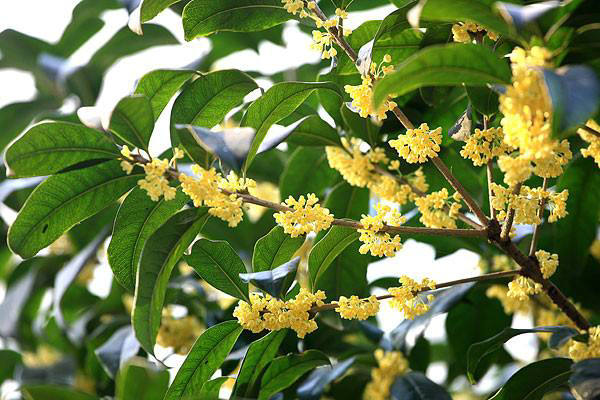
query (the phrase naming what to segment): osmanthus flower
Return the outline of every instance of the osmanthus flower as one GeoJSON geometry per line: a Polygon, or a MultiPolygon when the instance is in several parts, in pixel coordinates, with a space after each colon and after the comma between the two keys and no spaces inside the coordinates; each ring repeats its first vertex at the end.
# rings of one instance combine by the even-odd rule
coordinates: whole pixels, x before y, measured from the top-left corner
{"type": "Polygon", "coordinates": [[[286,200],[284,204],[292,208],[292,211],[284,211],[274,214],[275,222],[284,228],[284,232],[288,234],[292,237],[296,237],[311,232],[319,233],[319,231],[329,229],[334,218],[327,208],[323,208],[318,203],[319,199],[312,193],[305,198],[302,194],[297,201],[291,196],[286,200]]]}
{"type": "Polygon", "coordinates": [[[360,187],[367,187],[374,178],[373,173],[375,166],[371,160],[378,158],[370,155],[371,151],[364,153],[361,150],[362,141],[357,138],[352,138],[348,141],[345,137],[341,139],[344,148],[329,146],[326,147],[326,153],[328,160],[329,166],[339,171],[342,176],[350,185],[360,187]]]}
{"type": "Polygon", "coordinates": [[[197,165],[193,165],[192,170],[198,179],[186,175],[181,173],[178,178],[181,183],[182,190],[192,199],[195,207],[200,207],[204,205],[209,207],[209,214],[217,217],[227,222],[230,227],[235,227],[243,219],[242,200],[234,193],[257,185],[253,180],[239,178],[232,170],[226,179],[213,168],[207,170],[197,165]],[[230,194],[223,193],[222,190],[230,191],[230,194]]]}
{"type": "Polygon", "coordinates": [[[529,278],[522,276],[516,276],[508,285],[508,289],[507,296],[511,298],[517,299],[519,301],[529,301],[529,296],[538,294],[542,292],[542,285],[539,283],[534,281],[529,278]]]}
{"type": "Polygon", "coordinates": [[[192,315],[179,318],[175,318],[168,308],[163,314],[156,341],[159,345],[166,348],[171,347],[178,354],[184,355],[188,353],[196,340],[205,329],[196,317],[192,315]]]}
{"type": "Polygon", "coordinates": [[[410,163],[423,163],[431,158],[435,158],[440,150],[440,146],[442,141],[442,131],[441,127],[430,131],[427,123],[422,123],[419,128],[411,129],[407,130],[406,134],[400,136],[396,139],[388,142],[391,147],[395,148],[400,156],[410,163]]]}
{"type": "Polygon", "coordinates": [[[255,333],[258,333],[265,329],[272,331],[288,328],[294,330],[299,338],[304,338],[306,334],[310,333],[317,329],[317,325],[309,311],[313,306],[322,306],[326,297],[324,291],[319,291],[312,293],[307,290],[302,288],[295,298],[287,301],[280,300],[267,295],[262,295],[258,293],[250,293],[250,304],[240,300],[233,313],[242,327],[255,333]]]}
{"type": "Polygon", "coordinates": [[[432,280],[428,278],[424,278],[420,283],[407,276],[401,276],[399,280],[402,285],[401,287],[392,287],[387,290],[393,297],[390,301],[390,306],[393,308],[403,312],[405,318],[412,319],[427,312],[434,298],[431,294],[427,296],[427,304],[425,300],[417,294],[422,291],[435,289],[436,283],[432,280]]]}
{"type": "Polygon", "coordinates": [[[354,295],[349,298],[342,296],[337,300],[338,307],[334,310],[339,313],[342,318],[353,320],[351,319],[365,320],[368,318],[377,314],[379,310],[379,302],[376,297],[373,295],[367,298],[362,299],[354,295]]]}
{"type": "Polygon", "coordinates": [[[537,259],[543,276],[546,279],[550,278],[556,271],[559,264],[558,258],[558,254],[552,254],[544,250],[539,250],[534,253],[537,259]]]}
{"type": "Polygon", "coordinates": [[[444,188],[439,191],[431,193],[425,196],[415,198],[415,204],[421,213],[420,222],[426,226],[432,228],[447,228],[452,229],[456,228],[456,219],[460,210],[462,198],[458,192],[454,193],[452,197],[450,198],[447,188],[444,188]]]}
{"type": "Polygon", "coordinates": [[[376,109],[373,104],[372,100],[373,94],[373,86],[374,82],[388,74],[393,72],[393,66],[389,65],[391,61],[391,56],[386,54],[379,65],[373,62],[370,67],[368,73],[363,74],[361,85],[351,86],[353,85],[345,85],[344,90],[349,94],[352,99],[352,107],[362,118],[372,117],[378,120],[382,120],[386,118],[386,112],[398,107],[396,103],[388,99],[380,106],[376,109]]]}
{"type": "Polygon", "coordinates": [[[371,374],[371,380],[366,386],[363,395],[363,400],[385,400],[389,399],[391,387],[396,379],[398,377],[408,372],[409,366],[408,362],[401,352],[395,351],[386,352],[381,349],[376,349],[374,354],[378,367],[372,369],[371,374]]]}
{"type": "MultiPolygon", "coordinates": [[[[582,155],[585,157],[592,157],[598,166],[600,167],[600,137],[591,133],[584,129],[578,129],[577,134],[585,141],[589,143],[588,147],[581,150],[582,155]]],[[[586,126],[596,131],[596,132],[600,132],[600,125],[591,119],[587,121],[586,126]]]]}
{"type": "Polygon", "coordinates": [[[514,297],[508,296],[509,289],[504,285],[491,285],[486,291],[486,296],[489,298],[495,298],[499,300],[506,314],[520,313],[527,314],[532,311],[532,304],[530,300],[523,301],[514,297]]]}
{"type": "Polygon", "coordinates": [[[539,188],[531,188],[527,186],[522,186],[518,194],[514,194],[510,189],[497,184],[492,184],[491,187],[493,195],[492,200],[492,207],[499,211],[497,218],[501,221],[505,219],[509,208],[515,209],[514,223],[519,224],[540,224],[541,220],[538,213],[540,205],[540,201],[544,200],[550,211],[548,222],[552,223],[567,215],[566,204],[568,197],[568,190],[564,190],[558,193],[553,192],[539,188]]]}
{"type": "Polygon", "coordinates": [[[503,133],[502,128],[490,128],[486,130],[481,130],[477,128],[472,135],[468,137],[460,153],[463,158],[470,159],[475,166],[481,166],[487,164],[489,160],[504,155],[510,151],[510,147],[503,142],[503,133]]]}
{"type": "Polygon", "coordinates": [[[589,336],[586,343],[571,340],[571,344],[569,348],[569,355],[573,360],[578,361],[591,358],[600,358],[600,326],[591,327],[587,332],[589,336]]]}
{"type": "Polygon", "coordinates": [[[470,36],[469,32],[473,33],[486,32],[489,39],[495,42],[498,38],[498,35],[494,32],[490,31],[486,31],[486,28],[471,22],[462,22],[453,25],[452,28],[453,38],[454,42],[465,43],[472,43],[474,39],[470,36]]]}
{"type": "Polygon", "coordinates": [[[375,207],[377,214],[374,216],[363,215],[360,221],[362,228],[357,230],[360,234],[359,240],[363,243],[359,249],[360,254],[365,254],[369,252],[374,256],[384,256],[391,257],[402,248],[402,243],[399,235],[391,236],[388,232],[381,232],[385,225],[392,226],[399,226],[407,220],[396,210],[392,210],[389,206],[379,203],[375,207]]]}

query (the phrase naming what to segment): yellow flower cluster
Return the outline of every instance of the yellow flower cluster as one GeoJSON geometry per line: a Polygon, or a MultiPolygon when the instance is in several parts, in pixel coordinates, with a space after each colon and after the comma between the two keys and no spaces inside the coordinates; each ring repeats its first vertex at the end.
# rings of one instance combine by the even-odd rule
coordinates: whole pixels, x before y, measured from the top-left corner
{"type": "Polygon", "coordinates": [[[337,50],[333,46],[333,36],[328,32],[322,32],[318,30],[312,30],[313,43],[311,45],[311,49],[321,52],[322,56],[322,59],[328,59],[333,57],[337,55],[337,50]]]}
{"type": "Polygon", "coordinates": [[[538,213],[540,205],[540,201],[544,200],[550,211],[548,222],[552,223],[567,215],[566,205],[568,197],[568,190],[566,189],[561,192],[557,193],[545,190],[541,188],[531,188],[527,186],[522,186],[520,190],[519,194],[515,194],[509,189],[497,184],[492,184],[491,187],[493,195],[492,202],[492,207],[500,212],[497,216],[499,220],[505,220],[508,207],[515,209],[515,216],[514,223],[519,224],[534,224],[536,225],[541,223],[538,213]]]}
{"type": "Polygon", "coordinates": [[[379,175],[375,177],[369,187],[373,193],[380,198],[386,200],[402,205],[406,204],[409,201],[414,201],[418,196],[413,190],[413,188],[422,192],[426,192],[429,187],[426,182],[425,177],[421,169],[417,169],[413,174],[403,176],[408,183],[404,184],[400,184],[397,180],[390,176],[384,175],[379,175]]]}
{"type": "Polygon", "coordinates": [[[527,301],[522,301],[514,297],[509,297],[508,294],[509,290],[506,286],[502,285],[491,285],[486,291],[486,296],[489,298],[495,298],[499,300],[506,314],[512,314],[518,312],[525,313],[529,313],[531,310],[531,303],[527,301]]]}
{"type": "Polygon", "coordinates": [[[402,247],[401,239],[399,235],[392,236],[386,232],[381,232],[385,225],[392,226],[399,226],[407,220],[396,210],[392,210],[389,206],[379,203],[374,207],[378,213],[374,216],[363,215],[360,221],[363,228],[357,230],[361,234],[359,240],[363,243],[359,249],[360,254],[365,254],[370,251],[373,256],[385,256],[390,257],[394,256],[396,251],[399,251],[402,247]]]}
{"type": "Polygon", "coordinates": [[[508,289],[507,296],[521,301],[527,301],[530,295],[538,294],[542,292],[542,284],[535,282],[529,278],[522,276],[518,276],[511,281],[508,285],[508,289]]]}
{"type": "Polygon", "coordinates": [[[311,317],[309,310],[314,306],[322,306],[326,297],[324,292],[318,291],[314,294],[303,288],[294,299],[286,301],[280,300],[267,295],[263,296],[257,293],[250,294],[251,305],[244,301],[240,301],[233,312],[233,316],[237,318],[242,327],[256,333],[258,333],[265,329],[272,331],[288,328],[294,330],[299,338],[304,338],[306,334],[310,333],[317,329],[317,324],[311,317]]]}
{"type": "Polygon", "coordinates": [[[539,176],[549,178],[559,176],[562,172],[562,168],[572,157],[568,142],[564,140],[559,142],[551,137],[552,106],[539,67],[549,67],[552,54],[546,49],[535,46],[529,51],[516,47],[510,55],[513,76],[512,85],[508,86],[506,93],[500,96],[500,110],[504,116],[501,122],[504,132],[504,142],[511,147],[519,150],[519,155],[515,157],[503,156],[499,158],[499,167],[505,174],[505,183],[512,185],[525,180],[533,173],[539,176]]]}
{"type": "Polygon", "coordinates": [[[506,154],[511,148],[505,144],[503,140],[503,135],[502,128],[491,128],[486,130],[475,129],[475,131],[467,140],[459,154],[464,158],[472,160],[473,164],[476,166],[480,166],[486,164],[490,160],[494,158],[506,154]]]}
{"type": "Polygon", "coordinates": [[[422,123],[419,128],[409,129],[406,134],[399,136],[398,139],[388,141],[391,147],[395,148],[400,156],[410,163],[421,163],[425,162],[430,158],[435,158],[440,150],[440,145],[442,141],[441,127],[431,131],[426,123],[422,123]]]}
{"type": "Polygon", "coordinates": [[[234,193],[237,191],[242,191],[250,187],[254,187],[256,184],[252,179],[240,179],[232,170],[226,179],[213,168],[206,170],[198,165],[192,165],[192,171],[199,179],[180,173],[179,178],[183,192],[187,194],[192,199],[194,206],[199,207],[203,205],[209,207],[209,214],[226,221],[230,227],[235,227],[243,219],[242,200],[234,193]],[[231,194],[225,194],[220,190],[226,190],[231,194]]]}
{"type": "Polygon", "coordinates": [[[28,352],[26,351],[22,353],[22,358],[23,362],[27,367],[32,368],[38,368],[51,366],[57,363],[62,357],[60,352],[54,348],[48,345],[44,344],[40,344],[37,348],[35,352],[28,352]]]}
{"type": "Polygon", "coordinates": [[[551,277],[555,273],[559,263],[557,254],[552,254],[544,250],[537,250],[535,255],[539,263],[540,269],[542,273],[544,278],[547,279],[551,277]]]}
{"type": "Polygon", "coordinates": [[[125,158],[121,161],[120,165],[123,170],[124,171],[129,175],[132,171],[134,167],[134,164],[133,164],[127,160],[131,160],[131,152],[127,145],[124,145],[121,149],[120,153],[125,158]]]}
{"type": "Polygon", "coordinates": [[[362,141],[357,138],[351,138],[349,142],[346,138],[342,138],[342,144],[346,150],[339,147],[327,146],[326,153],[330,167],[339,171],[342,176],[350,185],[360,187],[365,187],[369,185],[373,178],[373,173],[374,166],[370,158],[371,150],[364,155],[360,149],[362,141]]]}
{"type": "Polygon", "coordinates": [[[156,341],[160,346],[167,348],[172,347],[175,353],[183,355],[187,354],[193,345],[198,336],[203,332],[204,328],[195,316],[186,316],[182,318],[175,318],[168,312],[163,315],[156,341]]]}
{"type": "Polygon", "coordinates": [[[328,229],[333,221],[334,217],[330,213],[328,209],[324,208],[317,204],[319,200],[312,192],[306,199],[302,194],[297,201],[291,196],[283,203],[292,209],[291,211],[279,212],[273,215],[277,223],[284,228],[284,232],[288,234],[292,237],[296,237],[311,232],[319,233],[319,231],[328,229]]]}
{"type": "Polygon", "coordinates": [[[403,285],[400,287],[392,287],[387,290],[393,297],[390,302],[390,306],[403,312],[405,318],[409,319],[413,319],[417,316],[424,314],[429,310],[429,303],[433,302],[434,296],[432,295],[428,295],[426,304],[420,295],[418,297],[418,293],[425,290],[435,289],[436,283],[432,280],[428,278],[425,278],[419,283],[407,276],[401,276],[399,281],[403,285]]]}
{"type": "Polygon", "coordinates": [[[444,188],[439,191],[431,193],[425,196],[416,198],[415,203],[421,214],[420,220],[426,227],[435,228],[445,228],[456,229],[456,219],[461,207],[461,195],[457,192],[452,195],[453,203],[449,198],[448,189],[444,188]]]}
{"type": "MultiPolygon", "coordinates": [[[[469,22],[461,23],[452,25],[453,41],[461,43],[471,43],[473,40],[469,33],[469,32],[474,33],[483,32],[487,30],[485,28],[474,23],[469,22]]],[[[487,31],[487,35],[491,41],[495,41],[498,39],[498,35],[494,32],[490,31],[487,31]]]]}
{"type": "Polygon", "coordinates": [[[573,360],[578,361],[591,358],[600,358],[600,326],[590,328],[587,332],[589,336],[587,343],[583,343],[575,341],[573,341],[569,348],[569,355],[573,360]]]}
{"type": "Polygon", "coordinates": [[[375,63],[371,64],[368,74],[362,75],[362,84],[357,86],[347,85],[344,86],[345,91],[349,94],[352,99],[352,107],[357,110],[361,117],[366,118],[370,116],[379,120],[386,119],[386,112],[395,108],[397,104],[391,100],[387,100],[376,110],[372,102],[373,90],[373,82],[394,71],[392,65],[383,65],[391,63],[391,56],[386,54],[379,66],[375,63]]]}
{"type": "Polygon", "coordinates": [[[408,362],[401,352],[393,351],[385,352],[381,349],[377,349],[374,353],[375,358],[378,364],[378,368],[373,368],[371,372],[371,380],[365,388],[363,395],[363,400],[389,400],[390,390],[397,377],[402,375],[408,371],[409,366],[408,362]]]}
{"type": "MultiPolygon", "coordinates": [[[[584,129],[578,129],[578,133],[583,140],[589,143],[589,146],[586,148],[581,150],[582,155],[585,157],[592,157],[598,166],[600,167],[600,137],[589,132],[584,129]]],[[[596,132],[600,132],[600,125],[591,119],[587,121],[586,126],[596,131],[596,132]]]]}
{"type": "Polygon", "coordinates": [[[364,320],[377,314],[379,310],[379,302],[376,297],[373,295],[365,299],[361,299],[357,296],[352,296],[348,298],[341,296],[337,302],[338,306],[335,311],[339,313],[342,318],[347,319],[353,319],[364,320]]]}

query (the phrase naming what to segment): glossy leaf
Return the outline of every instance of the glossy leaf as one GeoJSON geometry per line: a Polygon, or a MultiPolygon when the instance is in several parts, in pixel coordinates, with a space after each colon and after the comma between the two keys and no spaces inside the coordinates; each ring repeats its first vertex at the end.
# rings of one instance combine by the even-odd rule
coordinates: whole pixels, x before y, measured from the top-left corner
{"type": "Polygon", "coordinates": [[[487,84],[502,83],[509,83],[511,74],[506,61],[497,56],[485,47],[468,44],[450,44],[448,45],[427,47],[410,57],[401,64],[395,68],[395,72],[388,75],[382,79],[375,85],[374,96],[374,102],[378,104],[382,103],[388,95],[400,96],[418,88],[428,86],[448,86],[464,84],[472,86],[483,86],[487,84]]]}
{"type": "Polygon", "coordinates": [[[256,135],[251,145],[245,165],[245,170],[249,167],[257,153],[267,133],[273,124],[278,122],[292,113],[312,94],[317,90],[326,91],[331,95],[340,95],[337,86],[331,83],[287,82],[283,82],[274,85],[270,88],[258,99],[250,105],[242,121],[241,126],[247,126],[255,129],[256,135]]]}
{"type": "Polygon", "coordinates": [[[292,153],[280,178],[280,188],[281,198],[285,199],[290,196],[296,198],[307,193],[314,193],[319,197],[329,187],[339,179],[339,175],[336,170],[330,168],[326,153],[321,149],[309,147],[300,147],[292,153]]]}
{"type": "Polygon", "coordinates": [[[151,235],[185,204],[190,199],[181,190],[177,191],[176,197],[172,200],[166,201],[163,196],[157,202],[153,201],[143,189],[136,186],[127,196],[121,205],[117,214],[110,244],[107,251],[109,264],[117,281],[126,289],[131,292],[135,291],[136,274],[144,246],[151,235]]]}
{"type": "Polygon", "coordinates": [[[140,399],[147,400],[162,400],[165,393],[166,393],[169,382],[169,375],[168,371],[157,367],[144,359],[138,358],[134,358],[122,367],[117,378],[116,387],[116,400],[140,399]]]}
{"type": "Polygon", "coordinates": [[[445,389],[429,379],[424,374],[413,371],[401,376],[395,380],[390,390],[391,398],[393,400],[429,400],[427,399],[451,400],[451,397],[445,389]]]}
{"type": "Polygon", "coordinates": [[[4,383],[5,379],[13,379],[15,370],[16,367],[22,363],[22,358],[21,354],[15,351],[7,349],[0,349],[0,384],[4,383]]]}
{"type": "Polygon", "coordinates": [[[319,242],[315,244],[310,253],[309,257],[308,266],[310,281],[310,287],[314,290],[319,287],[319,281],[321,277],[326,271],[338,255],[349,245],[358,239],[359,235],[354,229],[345,227],[333,226],[329,231],[319,242]]]}
{"type": "Polygon", "coordinates": [[[309,371],[319,366],[329,364],[329,360],[325,354],[316,350],[309,350],[303,353],[288,355],[276,358],[269,366],[262,377],[258,400],[268,400],[276,393],[283,390],[291,385],[302,376],[309,371]]]}
{"type": "Polygon", "coordinates": [[[185,38],[188,41],[200,36],[206,36],[219,31],[250,32],[261,31],[282,23],[293,17],[283,7],[280,1],[276,0],[223,0],[216,2],[209,0],[193,0],[186,5],[182,15],[185,38]]]}
{"type": "Polygon", "coordinates": [[[151,135],[154,128],[154,116],[151,102],[147,97],[140,95],[136,95],[122,98],[113,111],[110,120],[109,129],[116,135],[132,147],[137,147],[147,151],[151,135]]]}
{"type": "Polygon", "coordinates": [[[226,381],[230,379],[229,377],[225,376],[224,377],[220,377],[209,380],[204,383],[198,395],[198,399],[213,400],[220,400],[219,395],[221,387],[226,381]]]}
{"type": "Polygon", "coordinates": [[[571,367],[574,361],[564,358],[552,358],[534,362],[518,370],[490,400],[510,400],[514,399],[531,400],[541,400],[545,394],[554,390],[567,383],[571,374],[571,367]]]}
{"type": "Polygon", "coordinates": [[[8,234],[8,242],[11,250],[25,258],[32,257],[40,250],[53,242],[66,231],[78,223],[102,210],[116,200],[133,187],[142,175],[135,172],[130,175],[125,174],[121,168],[118,161],[109,161],[90,168],[70,172],[50,177],[35,189],[19,213],[8,234]]]}
{"type": "Polygon", "coordinates": [[[273,359],[277,353],[280,345],[288,332],[287,328],[278,331],[274,331],[255,341],[250,345],[241,365],[239,373],[232,391],[232,396],[247,397],[255,396],[259,377],[265,368],[273,359]]]}
{"type": "Polygon", "coordinates": [[[51,175],[64,169],[85,161],[113,159],[119,157],[119,150],[107,137],[104,133],[76,124],[65,122],[43,122],[32,127],[27,131],[8,148],[5,155],[5,161],[12,177],[25,177],[51,175]]]}
{"type": "Polygon", "coordinates": [[[193,246],[190,255],[185,257],[186,262],[206,281],[212,286],[230,295],[250,303],[248,292],[248,285],[242,282],[238,274],[247,272],[243,262],[230,245],[224,241],[213,241],[205,239],[199,239],[193,246]]]}
{"type": "Polygon", "coordinates": [[[170,218],[148,239],[143,249],[139,266],[137,271],[134,304],[132,312],[132,322],[136,336],[142,346],[148,353],[153,354],[154,346],[161,319],[163,305],[171,272],[184,253],[205,224],[208,217],[207,208],[183,210],[170,218]]]}
{"type": "Polygon", "coordinates": [[[340,137],[336,130],[318,116],[316,115],[312,115],[303,120],[291,133],[289,137],[285,140],[289,143],[304,146],[341,146],[340,137]]]}
{"type": "Polygon", "coordinates": [[[282,299],[288,291],[295,278],[298,265],[300,261],[300,257],[296,257],[290,261],[283,264],[273,269],[260,272],[248,273],[243,273],[239,275],[241,280],[245,283],[250,283],[274,297],[282,299]]]}
{"type": "MultiPolygon", "coordinates": [[[[186,82],[195,74],[195,71],[187,70],[179,70],[159,69],[150,72],[143,76],[136,85],[135,94],[143,95],[149,100],[152,108],[154,120],[155,122],[170,100],[181,87],[186,82]]],[[[144,0],[142,8],[151,0],[144,0]]]]}
{"type": "Polygon", "coordinates": [[[181,0],[142,0],[140,15],[140,20],[142,24],[149,21],[171,5],[181,0]]]}
{"type": "Polygon", "coordinates": [[[207,329],[197,340],[179,370],[164,399],[165,400],[174,400],[194,397],[198,394],[205,383],[221,365],[229,353],[243,329],[236,321],[227,321],[207,329]]]}
{"type": "Polygon", "coordinates": [[[271,270],[289,261],[299,248],[304,244],[305,239],[304,235],[293,238],[284,233],[283,227],[276,226],[266,235],[258,240],[255,245],[252,260],[253,271],[258,272],[271,270]]]}
{"type": "Polygon", "coordinates": [[[140,344],[135,337],[133,330],[131,326],[126,326],[116,331],[103,345],[97,348],[94,352],[101,362],[108,375],[114,378],[121,367],[131,358],[137,354],[140,348],[140,344]]]}

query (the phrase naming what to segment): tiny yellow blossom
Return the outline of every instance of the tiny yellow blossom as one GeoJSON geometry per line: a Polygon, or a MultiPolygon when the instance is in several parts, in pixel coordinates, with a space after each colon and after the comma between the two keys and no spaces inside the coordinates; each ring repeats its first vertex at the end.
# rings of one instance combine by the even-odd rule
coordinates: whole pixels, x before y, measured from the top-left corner
{"type": "Polygon", "coordinates": [[[514,297],[509,297],[508,294],[509,289],[503,285],[491,285],[486,291],[486,296],[489,298],[495,298],[499,300],[506,314],[512,314],[518,312],[526,314],[530,312],[532,308],[532,304],[529,300],[523,301],[514,297]]]}
{"type": "Polygon", "coordinates": [[[353,319],[364,320],[372,316],[376,315],[379,310],[379,302],[376,297],[373,295],[365,299],[361,299],[356,296],[352,296],[348,298],[341,296],[337,302],[338,306],[335,311],[339,313],[342,318],[347,319],[353,319]]]}
{"type": "Polygon", "coordinates": [[[409,366],[408,362],[401,352],[393,351],[389,352],[385,352],[381,349],[377,349],[374,353],[375,358],[378,364],[378,368],[373,368],[371,372],[371,380],[365,388],[363,395],[363,400],[389,400],[390,390],[396,378],[406,373],[409,366]]]}
{"type": "MultiPolygon", "coordinates": [[[[429,304],[424,302],[422,298],[417,294],[421,291],[435,289],[436,284],[433,280],[426,278],[419,283],[407,276],[402,276],[399,281],[403,285],[400,287],[392,287],[387,290],[393,297],[390,302],[390,306],[403,312],[405,318],[410,319],[414,319],[415,317],[425,313],[429,310],[429,304]]],[[[426,296],[429,303],[433,300],[433,296],[426,296]]]]}
{"type": "Polygon", "coordinates": [[[542,292],[542,284],[535,282],[529,278],[522,276],[518,276],[511,281],[508,285],[509,291],[508,289],[507,295],[508,297],[516,299],[520,301],[528,301],[530,295],[538,294],[542,292]]]}
{"type": "Polygon", "coordinates": [[[507,153],[510,149],[503,141],[503,137],[502,128],[491,128],[486,130],[475,129],[475,131],[467,140],[460,152],[461,156],[472,161],[475,166],[480,166],[485,164],[490,160],[494,158],[507,153]]]}
{"type": "Polygon", "coordinates": [[[544,278],[547,279],[551,277],[555,273],[559,263],[557,254],[552,254],[547,252],[543,250],[538,250],[535,254],[540,266],[540,269],[542,273],[544,278]]]}
{"type": "Polygon", "coordinates": [[[322,207],[318,204],[318,198],[313,194],[309,194],[306,200],[303,195],[297,200],[290,196],[284,204],[293,209],[290,211],[283,211],[273,214],[277,224],[284,228],[284,232],[288,234],[292,237],[296,237],[311,232],[317,233],[322,230],[328,229],[333,221],[334,217],[330,213],[328,209],[322,207]]]}
{"type": "Polygon", "coordinates": [[[423,123],[419,128],[409,129],[405,135],[400,135],[398,139],[389,141],[390,146],[396,149],[401,157],[410,163],[421,163],[425,162],[430,158],[435,158],[440,150],[440,146],[442,141],[441,128],[430,131],[427,124],[423,123]]]}
{"type": "Polygon", "coordinates": [[[339,147],[326,146],[326,153],[330,167],[339,171],[342,176],[350,185],[360,187],[366,187],[373,178],[372,174],[375,167],[371,160],[373,157],[369,155],[371,153],[363,154],[360,148],[362,141],[356,138],[351,138],[349,142],[346,138],[342,138],[342,143],[346,150],[339,147]]]}
{"type": "MultiPolygon", "coordinates": [[[[485,31],[485,28],[474,23],[466,22],[468,23],[464,23],[460,22],[462,23],[454,24],[452,27],[453,38],[454,42],[463,43],[471,43],[473,40],[468,32],[475,33],[485,31]]],[[[487,35],[491,41],[495,41],[498,39],[498,35],[494,32],[490,31],[487,31],[487,35]]]]}
{"type": "Polygon", "coordinates": [[[294,15],[300,12],[304,9],[304,1],[302,0],[284,0],[280,1],[284,4],[284,9],[285,7],[286,11],[294,15]]]}
{"type": "Polygon", "coordinates": [[[552,223],[567,215],[566,206],[568,195],[568,189],[558,193],[551,192],[540,188],[531,188],[527,186],[522,186],[518,194],[514,193],[509,189],[497,184],[491,184],[492,194],[492,207],[500,212],[497,216],[499,220],[505,220],[508,208],[515,209],[515,216],[514,223],[519,224],[540,224],[541,220],[538,214],[541,200],[544,200],[550,211],[548,222],[552,223]]]}
{"type": "Polygon", "coordinates": [[[370,251],[373,256],[385,256],[390,257],[394,256],[396,251],[399,251],[402,247],[401,239],[399,235],[392,236],[386,232],[381,232],[385,224],[389,226],[398,226],[406,221],[405,217],[401,216],[397,210],[392,210],[389,206],[378,203],[375,207],[378,215],[372,216],[363,215],[360,221],[363,228],[357,230],[361,234],[359,240],[363,243],[359,249],[360,254],[365,254],[370,251]]]}
{"type": "Polygon", "coordinates": [[[456,221],[461,205],[459,202],[452,203],[449,199],[448,189],[444,188],[439,191],[431,193],[425,196],[416,198],[415,203],[421,213],[420,222],[426,226],[432,228],[445,228],[456,229],[456,221]]]}
{"type": "Polygon", "coordinates": [[[164,196],[165,200],[172,200],[176,194],[176,188],[169,185],[169,181],[165,175],[166,172],[169,167],[169,161],[165,159],[163,160],[155,158],[150,162],[143,165],[144,170],[146,175],[144,179],[140,179],[138,182],[139,187],[145,190],[153,201],[157,201],[164,196]]]}
{"type": "Polygon", "coordinates": [[[589,336],[587,343],[583,343],[572,340],[572,343],[569,348],[569,355],[573,360],[578,361],[591,358],[600,358],[600,326],[596,326],[591,328],[587,332],[589,336]]]}
{"type": "MultiPolygon", "coordinates": [[[[581,138],[585,141],[589,143],[588,147],[581,150],[581,154],[585,157],[592,157],[598,166],[600,167],[600,137],[597,135],[591,133],[584,129],[578,129],[578,133],[581,138]]],[[[597,132],[600,132],[600,125],[591,119],[587,121],[586,126],[591,129],[597,132]]]]}

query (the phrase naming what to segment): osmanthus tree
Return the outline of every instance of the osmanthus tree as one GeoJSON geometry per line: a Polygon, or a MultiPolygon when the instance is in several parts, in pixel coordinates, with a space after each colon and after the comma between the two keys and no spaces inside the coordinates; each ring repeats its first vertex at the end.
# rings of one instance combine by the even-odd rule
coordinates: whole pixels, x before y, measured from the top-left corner
{"type": "Polygon", "coordinates": [[[596,0],[550,1],[528,4],[470,0],[209,0],[128,2],[131,29],[123,28],[80,69],[62,75],[60,64],[102,27],[101,11],[122,6],[111,1],[83,0],[58,44],[52,45],[10,30],[0,33],[1,65],[33,72],[41,98],[0,110],[6,170],[2,194],[4,220],[9,224],[1,271],[7,290],[1,307],[0,381],[13,380],[26,399],[218,399],[318,399],[479,399],[599,398],[600,394],[600,248],[596,239],[600,209],[600,85],[599,18],[596,0]],[[141,76],[132,94],[117,102],[107,127],[55,111],[67,97],[77,97],[82,106],[94,104],[106,69],[119,58],[148,47],[175,41],[164,28],[146,23],[169,6],[180,13],[186,40],[209,36],[213,49],[190,70],[160,69],[141,76]],[[368,264],[399,253],[408,238],[434,245],[437,258],[464,248],[481,255],[480,275],[443,282],[406,276],[366,281],[368,264]],[[241,70],[210,70],[213,61],[266,40],[281,44],[282,24],[292,20],[308,33],[324,61],[269,76],[241,70]],[[523,333],[538,333],[538,361],[519,366],[502,345],[523,333]],[[89,292],[90,270],[106,260],[115,278],[107,298],[89,292]],[[348,13],[391,4],[397,8],[382,20],[365,21],[352,31],[347,26],[348,13]],[[406,319],[385,335],[375,318],[383,301],[406,319]],[[446,341],[430,342],[422,335],[432,318],[445,313],[446,341]],[[148,151],[152,134],[170,138],[171,149],[160,155],[148,151]],[[447,377],[436,384],[424,374],[432,362],[446,363],[447,377]],[[173,97],[168,133],[153,127],[173,97]],[[513,314],[529,315],[536,327],[510,328],[513,314]],[[164,350],[186,356],[169,380],[169,368],[177,364],[164,350]],[[255,78],[265,78],[275,83],[264,91],[255,78]],[[486,373],[493,384],[473,389],[486,373]],[[370,295],[374,288],[385,289],[386,295],[370,295]]]}

